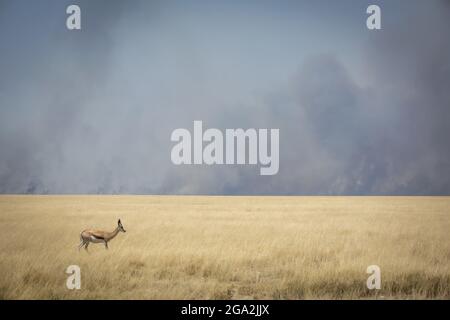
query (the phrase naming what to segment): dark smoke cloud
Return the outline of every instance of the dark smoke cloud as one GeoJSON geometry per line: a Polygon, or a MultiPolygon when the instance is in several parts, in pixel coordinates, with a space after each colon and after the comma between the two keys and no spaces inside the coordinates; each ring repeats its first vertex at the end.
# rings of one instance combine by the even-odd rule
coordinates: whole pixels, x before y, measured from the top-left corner
{"type": "MultiPolygon", "coordinates": [[[[0,1],[0,193],[146,193],[169,194],[420,194],[441,195],[450,192],[450,90],[450,41],[446,34],[450,28],[450,9],[446,1],[412,2],[401,10],[383,10],[383,31],[343,36],[347,44],[361,43],[355,53],[365,67],[357,68],[351,59],[319,47],[294,63],[279,61],[279,66],[290,67],[289,81],[272,80],[270,88],[248,94],[253,73],[259,75],[262,83],[277,73],[264,68],[266,64],[258,50],[246,57],[245,50],[257,48],[274,39],[266,35],[270,30],[257,24],[258,14],[253,10],[246,11],[245,22],[239,25],[239,17],[221,7],[224,19],[208,20],[208,15],[192,14],[183,2],[177,4],[142,1],[78,1],[83,11],[83,32],[68,32],[64,27],[66,1],[0,1]],[[182,127],[192,128],[193,120],[203,120],[205,127],[230,128],[280,128],[280,172],[274,176],[260,176],[257,166],[173,166],[170,160],[172,130],[182,127]],[[229,24],[230,16],[241,29],[229,24]],[[260,66],[257,70],[249,69],[248,65],[260,66]]],[[[338,22],[354,21],[355,17],[350,16],[338,22]]],[[[283,3],[276,12],[282,16],[283,3]]],[[[327,41],[326,33],[316,35],[327,41]]],[[[319,12],[324,12],[323,4],[318,4],[319,12]]],[[[263,9],[268,12],[270,5],[266,2],[263,9]]],[[[200,5],[194,10],[210,7],[200,5]]]]}

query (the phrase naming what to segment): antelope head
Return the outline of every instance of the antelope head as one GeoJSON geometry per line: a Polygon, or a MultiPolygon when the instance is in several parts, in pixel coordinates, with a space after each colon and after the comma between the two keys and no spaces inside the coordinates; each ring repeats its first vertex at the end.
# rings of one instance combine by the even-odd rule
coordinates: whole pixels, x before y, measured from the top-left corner
{"type": "Polygon", "coordinates": [[[126,232],[126,230],[124,229],[120,219],[118,221],[118,227],[119,231],[124,232],[126,232]]]}

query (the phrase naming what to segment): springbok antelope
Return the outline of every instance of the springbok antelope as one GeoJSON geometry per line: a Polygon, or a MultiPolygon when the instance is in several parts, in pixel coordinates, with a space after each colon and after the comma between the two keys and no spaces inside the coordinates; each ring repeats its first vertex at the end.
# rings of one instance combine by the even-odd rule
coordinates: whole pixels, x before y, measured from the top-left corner
{"type": "Polygon", "coordinates": [[[80,243],[78,247],[79,251],[84,245],[85,250],[88,251],[88,247],[90,243],[104,243],[106,249],[108,249],[108,241],[112,240],[120,232],[126,232],[119,218],[118,224],[115,230],[111,232],[107,232],[105,231],[88,229],[81,232],[80,237],[80,243]]]}

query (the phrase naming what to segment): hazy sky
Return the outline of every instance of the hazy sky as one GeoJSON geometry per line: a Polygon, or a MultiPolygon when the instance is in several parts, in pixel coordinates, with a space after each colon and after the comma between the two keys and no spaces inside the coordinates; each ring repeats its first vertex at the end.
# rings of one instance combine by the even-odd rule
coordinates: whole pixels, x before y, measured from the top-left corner
{"type": "Polygon", "coordinates": [[[124,1],[0,0],[0,193],[143,193],[172,194],[288,194],[377,195],[381,194],[450,195],[450,1],[395,0],[383,1],[124,1]],[[206,128],[280,128],[280,169],[276,176],[259,176],[259,166],[174,166],[170,160],[171,132],[177,128],[192,128],[194,120],[202,120],[206,128]],[[366,28],[366,7],[377,3],[382,9],[382,30],[371,31],[366,28]],[[66,6],[77,3],[81,8],[82,31],[66,30],[66,6]]]}

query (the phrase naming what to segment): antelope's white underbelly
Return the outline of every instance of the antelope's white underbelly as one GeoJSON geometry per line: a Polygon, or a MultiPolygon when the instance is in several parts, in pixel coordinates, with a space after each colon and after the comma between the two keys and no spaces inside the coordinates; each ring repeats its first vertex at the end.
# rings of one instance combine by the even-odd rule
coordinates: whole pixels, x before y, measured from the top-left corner
{"type": "Polygon", "coordinates": [[[94,237],[96,236],[91,235],[89,238],[90,242],[95,243],[104,243],[104,239],[98,238],[94,237]]]}

